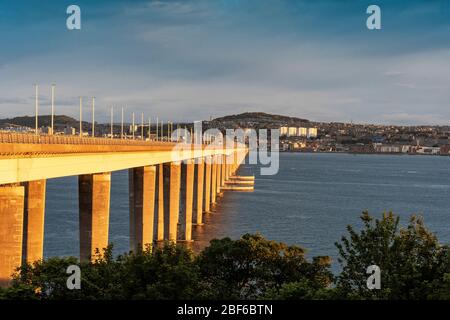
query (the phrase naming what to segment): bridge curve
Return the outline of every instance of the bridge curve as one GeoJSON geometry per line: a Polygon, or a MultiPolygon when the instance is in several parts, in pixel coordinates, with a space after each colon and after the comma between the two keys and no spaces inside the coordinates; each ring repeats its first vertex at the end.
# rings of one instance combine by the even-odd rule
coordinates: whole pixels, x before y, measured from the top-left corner
{"type": "Polygon", "coordinates": [[[12,273],[24,262],[33,262],[43,258],[46,185],[47,179],[68,176],[78,176],[79,204],[80,259],[84,261],[95,258],[97,249],[101,250],[108,245],[109,215],[110,207],[111,171],[129,170],[130,250],[139,250],[166,240],[174,242],[181,241],[192,242],[192,227],[203,225],[203,215],[210,212],[224,190],[233,190],[224,186],[235,174],[248,153],[246,146],[237,143],[231,147],[211,144],[194,144],[153,141],[64,136],[38,135],[0,132],[0,286],[8,286],[12,273]]]}

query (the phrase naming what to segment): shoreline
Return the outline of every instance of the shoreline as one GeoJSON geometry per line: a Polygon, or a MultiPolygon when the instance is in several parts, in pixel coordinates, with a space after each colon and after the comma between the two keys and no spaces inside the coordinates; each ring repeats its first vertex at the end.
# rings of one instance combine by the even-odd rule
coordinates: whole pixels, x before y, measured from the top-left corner
{"type": "Polygon", "coordinates": [[[347,152],[325,151],[292,151],[289,150],[285,151],[278,151],[281,153],[295,153],[316,154],[338,154],[359,155],[386,155],[407,156],[429,156],[438,157],[440,156],[445,157],[450,156],[450,154],[432,154],[410,153],[393,153],[371,152],[347,152]]]}

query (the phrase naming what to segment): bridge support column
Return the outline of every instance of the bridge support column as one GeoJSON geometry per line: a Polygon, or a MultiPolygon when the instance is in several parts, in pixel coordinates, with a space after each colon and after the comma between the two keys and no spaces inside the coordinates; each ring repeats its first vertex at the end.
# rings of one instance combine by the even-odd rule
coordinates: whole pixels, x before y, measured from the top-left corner
{"type": "Polygon", "coordinates": [[[181,164],[179,161],[170,163],[170,178],[169,215],[169,224],[168,241],[176,243],[177,239],[177,228],[179,215],[180,205],[180,200],[181,178],[181,164]]]}
{"type": "Polygon", "coordinates": [[[87,261],[96,259],[96,248],[102,255],[102,250],[108,246],[109,217],[110,207],[110,199],[111,173],[98,173],[100,174],[79,175],[79,210],[80,244],[80,261],[87,261]]]}
{"type": "Polygon", "coordinates": [[[23,257],[29,264],[43,258],[44,230],[46,186],[46,180],[39,180],[37,181],[32,181],[24,183],[25,188],[24,217],[23,255],[23,257]]]}
{"type": "Polygon", "coordinates": [[[221,191],[221,171],[222,167],[221,162],[221,157],[222,156],[218,155],[216,157],[216,168],[217,166],[216,173],[217,174],[216,181],[216,191],[217,195],[220,195],[221,191]]]}
{"type": "Polygon", "coordinates": [[[217,168],[216,157],[214,156],[212,156],[212,162],[211,167],[212,165],[211,188],[211,203],[213,206],[216,202],[217,190],[217,168]]]}
{"type": "Polygon", "coordinates": [[[228,181],[229,177],[229,172],[230,174],[229,167],[229,160],[228,156],[225,156],[225,182],[228,181]]]}
{"type": "Polygon", "coordinates": [[[204,179],[205,167],[203,159],[199,158],[201,159],[197,159],[198,163],[196,165],[197,168],[196,173],[197,171],[196,180],[197,195],[196,204],[196,225],[203,225],[203,211],[204,189],[204,179]]]}
{"type": "Polygon", "coordinates": [[[237,166],[238,168],[237,160],[237,156],[238,156],[237,152],[234,152],[233,155],[232,171],[233,176],[236,172],[237,166]]]}
{"type": "Polygon", "coordinates": [[[164,165],[159,163],[158,168],[158,195],[157,199],[158,205],[157,226],[157,241],[164,241],[164,165]]]}
{"type": "Polygon", "coordinates": [[[205,206],[205,212],[208,213],[210,212],[211,202],[211,178],[212,172],[211,157],[207,156],[205,160],[205,202],[204,200],[205,206]]]}
{"type": "Polygon", "coordinates": [[[134,251],[143,250],[150,246],[150,250],[153,245],[154,223],[155,190],[156,170],[156,166],[147,166],[129,170],[130,206],[130,249],[134,251]]]}
{"type": "Polygon", "coordinates": [[[184,231],[184,241],[192,241],[192,227],[193,205],[194,185],[195,165],[194,160],[190,159],[191,160],[187,160],[186,167],[186,182],[185,205],[185,209],[184,216],[185,220],[184,222],[185,226],[184,231]]]}
{"type": "Polygon", "coordinates": [[[222,161],[221,168],[221,186],[222,188],[225,184],[226,176],[226,155],[222,155],[221,157],[222,161]]]}
{"type": "Polygon", "coordinates": [[[21,266],[22,260],[23,225],[25,186],[15,185],[4,185],[0,187],[0,286],[5,287],[9,285],[11,276],[15,271],[16,268],[21,266]]]}

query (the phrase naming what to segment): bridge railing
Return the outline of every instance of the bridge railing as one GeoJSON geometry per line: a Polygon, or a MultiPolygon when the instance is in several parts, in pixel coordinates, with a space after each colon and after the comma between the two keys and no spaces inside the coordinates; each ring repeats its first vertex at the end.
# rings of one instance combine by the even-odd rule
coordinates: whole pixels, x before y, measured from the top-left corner
{"type": "Polygon", "coordinates": [[[143,145],[143,146],[151,144],[166,144],[171,141],[142,140],[130,139],[117,139],[94,137],[86,137],[62,135],[38,135],[31,133],[2,132],[0,130],[0,143],[13,143],[36,144],[63,144],[86,145],[143,145]]]}
{"type": "MultiPolygon", "coordinates": [[[[75,135],[51,135],[41,134],[37,135],[33,133],[22,133],[6,131],[0,131],[0,143],[16,143],[31,144],[53,144],[76,145],[131,145],[138,146],[159,145],[175,144],[178,141],[169,141],[167,137],[163,137],[163,140],[147,139],[146,140],[136,139],[105,138],[84,136],[82,137],[75,135]]],[[[209,143],[203,142],[203,146],[209,143]]]]}

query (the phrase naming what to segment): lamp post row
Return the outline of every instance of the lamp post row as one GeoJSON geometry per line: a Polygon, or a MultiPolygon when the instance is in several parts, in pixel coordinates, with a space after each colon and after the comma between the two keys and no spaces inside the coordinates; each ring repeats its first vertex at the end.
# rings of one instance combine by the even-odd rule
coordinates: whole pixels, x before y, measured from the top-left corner
{"type": "MultiPolygon", "coordinates": [[[[49,134],[52,135],[55,133],[54,123],[55,109],[55,95],[56,85],[52,83],[51,90],[51,124],[49,134]]],[[[39,88],[38,84],[35,84],[35,135],[39,135],[39,124],[38,120],[39,114],[39,88]]],[[[155,139],[157,141],[164,141],[164,122],[160,121],[157,116],[155,126],[156,130],[155,139]]],[[[83,97],[79,96],[79,136],[83,137],[83,97]]],[[[92,121],[91,136],[95,138],[95,97],[92,97],[92,121]]],[[[111,140],[114,136],[114,108],[111,106],[110,113],[110,132],[111,140]]],[[[121,117],[120,138],[125,139],[124,128],[124,109],[122,106],[121,111],[121,117]]],[[[173,139],[170,135],[173,131],[173,122],[169,121],[167,123],[167,141],[172,141],[173,139]]],[[[136,129],[135,120],[135,114],[133,111],[132,116],[132,139],[135,139],[135,133],[136,129]]],[[[145,139],[144,132],[144,113],[141,113],[141,139],[145,139]]],[[[151,139],[151,119],[149,116],[148,121],[148,138],[151,139]]],[[[179,138],[179,134],[177,130],[177,141],[179,138]]],[[[177,129],[179,129],[179,124],[177,124],[177,129]]]]}

